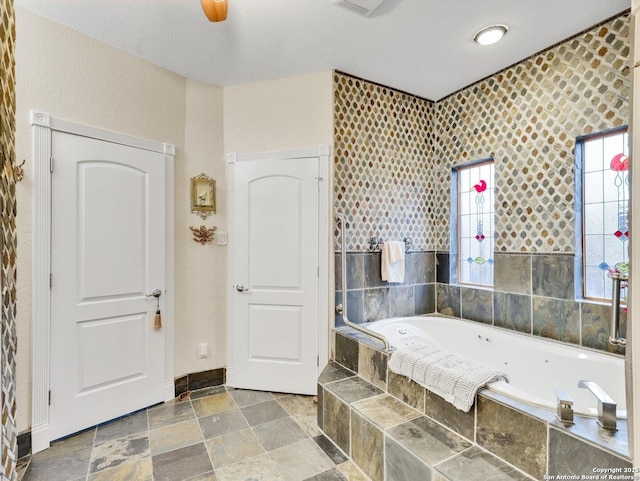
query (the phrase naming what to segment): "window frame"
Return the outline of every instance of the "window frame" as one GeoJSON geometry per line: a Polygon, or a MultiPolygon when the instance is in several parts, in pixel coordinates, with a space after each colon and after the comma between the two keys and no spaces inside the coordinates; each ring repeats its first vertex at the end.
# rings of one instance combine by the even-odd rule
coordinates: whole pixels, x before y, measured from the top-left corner
{"type": "MultiPolygon", "coordinates": [[[[451,182],[451,216],[450,225],[452,226],[450,238],[450,243],[451,247],[450,252],[451,259],[450,266],[450,283],[463,286],[487,289],[493,289],[495,286],[495,270],[491,280],[491,284],[484,284],[465,282],[460,280],[462,258],[460,254],[461,242],[460,236],[462,231],[460,210],[460,196],[461,192],[460,185],[460,171],[472,168],[480,167],[484,165],[493,164],[493,174],[494,204],[495,204],[495,162],[494,156],[485,158],[479,159],[459,164],[452,167],[451,182]]],[[[494,230],[491,237],[493,244],[491,250],[492,257],[495,252],[495,205],[490,207],[493,213],[494,230]]]]}
{"type": "MultiPolygon", "coordinates": [[[[628,140],[630,135],[628,125],[621,126],[577,137],[575,142],[574,159],[574,185],[575,199],[574,203],[575,223],[575,259],[574,264],[575,276],[575,298],[580,300],[604,303],[611,303],[612,298],[587,296],[586,256],[585,209],[585,143],[591,141],[626,133],[628,140]]],[[[628,209],[631,208],[629,190],[628,209]]],[[[630,146],[627,146],[627,152],[629,152],[630,146]]],[[[625,298],[620,301],[625,304],[625,298]]]]}

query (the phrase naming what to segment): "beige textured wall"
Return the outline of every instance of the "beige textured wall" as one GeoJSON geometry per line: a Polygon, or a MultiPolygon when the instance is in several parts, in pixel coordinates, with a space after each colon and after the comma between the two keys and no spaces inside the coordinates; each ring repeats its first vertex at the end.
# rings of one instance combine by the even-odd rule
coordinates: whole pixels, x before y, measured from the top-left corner
{"type": "MultiPolygon", "coordinates": [[[[214,225],[221,231],[227,231],[226,204],[227,189],[225,152],[247,152],[285,150],[332,144],[332,77],[330,72],[227,88],[221,88],[186,79],[42,18],[23,9],[17,9],[17,73],[18,81],[17,130],[17,154],[19,158],[31,159],[29,109],[41,109],[56,117],[144,138],[171,143],[176,146],[175,177],[175,376],[226,366],[226,306],[227,248],[215,243],[203,246],[192,241],[189,226],[214,225]],[[189,212],[189,178],[202,172],[217,180],[217,213],[204,220],[189,212]],[[198,342],[209,342],[209,358],[197,359],[196,350],[198,342]]],[[[27,165],[25,180],[18,187],[18,229],[20,241],[18,252],[18,337],[20,345],[17,362],[18,430],[24,433],[31,425],[31,207],[32,191],[31,166],[27,165]]]]}
{"type": "Polygon", "coordinates": [[[275,151],[314,147],[321,145],[333,145],[333,121],[332,72],[328,71],[319,73],[228,87],[224,88],[224,134],[225,152],[247,153],[252,152],[275,151]]]}
{"type": "Polygon", "coordinates": [[[176,315],[175,336],[175,377],[187,374],[226,366],[226,263],[227,247],[217,245],[217,238],[211,243],[204,246],[193,241],[189,226],[216,226],[218,231],[226,231],[226,174],[223,147],[222,111],[223,89],[188,79],[186,85],[184,138],[185,144],[182,159],[176,163],[175,188],[175,308],[176,315]],[[203,172],[216,180],[217,213],[204,220],[190,212],[190,178],[203,172]],[[209,342],[209,358],[197,359],[196,350],[199,342],[209,342]]]}

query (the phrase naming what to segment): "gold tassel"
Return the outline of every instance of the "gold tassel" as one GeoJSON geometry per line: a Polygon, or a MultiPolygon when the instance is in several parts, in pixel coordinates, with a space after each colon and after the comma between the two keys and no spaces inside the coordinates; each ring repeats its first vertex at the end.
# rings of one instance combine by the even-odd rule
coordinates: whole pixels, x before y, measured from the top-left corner
{"type": "Polygon", "coordinates": [[[158,308],[155,315],[154,330],[158,330],[162,328],[161,312],[158,308]]]}

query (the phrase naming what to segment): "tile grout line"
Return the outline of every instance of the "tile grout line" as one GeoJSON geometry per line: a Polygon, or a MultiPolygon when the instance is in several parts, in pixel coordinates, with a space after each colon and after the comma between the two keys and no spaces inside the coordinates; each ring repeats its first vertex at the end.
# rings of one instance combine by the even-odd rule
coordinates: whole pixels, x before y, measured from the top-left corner
{"type": "MultiPolygon", "coordinates": [[[[314,436],[309,433],[297,420],[296,416],[288,411],[285,406],[279,403],[281,406],[293,421],[305,434],[307,438],[303,440],[297,441],[286,446],[288,446],[300,442],[309,440],[314,443],[315,446],[320,449],[323,455],[327,457],[331,463],[333,467],[329,469],[337,468],[337,465],[329,455],[315,440],[315,438],[320,436],[324,436],[323,431],[319,429],[319,433],[314,436]]],[[[297,396],[294,394],[289,394],[276,399],[277,400],[289,397],[290,398],[297,396]]],[[[336,445],[328,438],[332,445],[334,445],[339,450],[341,449],[336,445]]],[[[316,400],[315,404],[316,406],[316,412],[319,406],[316,400]]],[[[324,472],[328,470],[318,473],[318,475],[324,472]]]]}
{"type": "MultiPolygon", "coordinates": [[[[193,446],[202,443],[205,448],[208,457],[211,464],[212,470],[207,472],[198,474],[185,480],[194,479],[205,474],[213,473],[216,477],[216,468],[210,453],[207,447],[205,435],[199,420],[203,418],[217,415],[228,411],[223,411],[218,413],[214,413],[209,415],[198,416],[193,402],[220,394],[228,394],[225,386],[223,392],[212,394],[209,396],[204,396],[201,398],[193,399],[189,396],[188,401],[194,415],[194,420],[189,419],[156,428],[154,430],[164,429],[164,428],[190,422],[195,421],[202,437],[202,439],[187,445],[160,453],[158,455],[169,453],[178,449],[181,449],[193,446]]],[[[232,397],[231,399],[235,406],[238,411],[240,411],[232,397]]],[[[209,439],[213,439],[224,435],[221,435],[209,439]]],[[[179,403],[185,402],[187,401],[179,401],[179,403]]]]}
{"type": "MultiPolygon", "coordinates": [[[[288,446],[290,446],[296,443],[310,440],[315,443],[309,434],[296,420],[279,400],[288,397],[292,396],[290,393],[284,396],[276,397],[270,392],[277,404],[287,415],[288,418],[292,420],[297,427],[303,432],[306,437],[305,439],[293,442],[269,451],[263,446],[261,441],[259,441],[269,459],[273,462],[282,478],[285,478],[284,474],[281,470],[276,460],[272,457],[271,453],[288,446]]],[[[255,435],[254,427],[261,426],[279,421],[286,418],[279,418],[265,423],[259,424],[255,426],[250,426],[255,435]]],[[[253,406],[262,403],[255,403],[244,407],[253,406]]]]}
{"type": "MultiPolygon", "coordinates": [[[[200,419],[197,414],[193,405],[193,401],[189,395],[189,402],[193,412],[199,429],[203,439],[203,443],[211,464],[214,475],[217,479],[216,471],[216,467],[212,458],[211,453],[208,448],[207,444],[202,426],[200,422],[200,419]]],[[[228,393],[225,386],[224,393],[228,393]]]]}
{"type": "MultiPolygon", "coordinates": [[[[313,439],[315,437],[310,434],[304,426],[299,423],[297,418],[294,414],[289,412],[283,404],[279,402],[279,399],[283,399],[288,397],[291,398],[296,395],[292,394],[287,395],[276,399],[276,400],[280,406],[284,409],[290,419],[307,435],[308,439],[313,439]]],[[[316,410],[318,405],[316,400],[316,410]]]]}
{"type": "Polygon", "coordinates": [[[91,449],[89,455],[89,459],[87,469],[87,473],[85,479],[88,481],[89,479],[91,467],[91,460],[93,457],[93,450],[95,446],[97,435],[98,426],[94,426],[94,433],[93,440],[91,444],[91,449]]]}
{"type": "MultiPolygon", "coordinates": [[[[268,452],[265,448],[262,443],[258,438],[254,430],[254,426],[251,425],[243,412],[241,407],[237,403],[235,399],[231,394],[231,392],[227,390],[227,392],[232,401],[247,424],[248,427],[251,431],[260,445],[264,452],[260,454],[253,456],[229,465],[227,466],[232,466],[264,454],[266,454],[271,461],[273,462],[272,458],[269,456],[268,452]]],[[[254,406],[262,403],[254,403],[242,407],[254,406]]],[[[281,475],[279,468],[278,471],[281,475]]],[[[272,397],[274,396],[270,393],[272,397]]]]}
{"type": "MultiPolygon", "coordinates": [[[[249,426],[252,432],[258,441],[264,452],[267,456],[270,461],[273,462],[280,476],[284,479],[283,473],[281,471],[279,467],[271,456],[269,451],[265,447],[261,441],[258,438],[255,432],[254,428],[266,424],[270,423],[265,423],[259,424],[255,426],[251,426],[249,422],[244,415],[241,409],[239,408],[240,412],[249,426]]],[[[280,404],[272,393],[270,393],[278,405],[278,406],[282,406],[280,404]]],[[[255,403],[243,407],[254,406],[261,403],[255,403]]],[[[273,420],[269,422],[274,422],[278,420],[273,420]]],[[[234,401],[235,403],[235,398],[234,401]]]]}
{"type": "MultiPolygon", "coordinates": [[[[273,459],[256,434],[254,430],[256,426],[262,426],[259,424],[253,427],[242,411],[242,409],[236,402],[235,398],[234,398],[229,391],[229,395],[233,401],[233,403],[237,406],[238,410],[249,427],[251,431],[260,445],[260,446],[265,453],[259,454],[246,459],[251,459],[261,455],[266,454],[270,461],[275,464],[277,471],[284,480],[284,477],[280,469],[273,459]]],[[[248,404],[242,407],[256,406],[263,403],[258,402],[256,403],[248,404]]],[[[271,391],[269,393],[275,402],[280,406],[280,404],[271,391]]],[[[228,466],[232,466],[238,463],[233,463],[228,466]]],[[[269,401],[262,401],[265,402],[271,402],[269,401]]],[[[262,424],[267,424],[266,422],[262,424]]]]}

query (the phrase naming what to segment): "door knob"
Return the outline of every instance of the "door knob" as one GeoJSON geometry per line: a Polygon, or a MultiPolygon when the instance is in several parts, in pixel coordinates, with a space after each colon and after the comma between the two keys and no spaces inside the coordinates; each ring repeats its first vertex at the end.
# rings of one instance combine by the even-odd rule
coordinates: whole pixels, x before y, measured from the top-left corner
{"type": "Polygon", "coordinates": [[[146,294],[146,297],[152,297],[159,298],[162,294],[162,290],[160,289],[156,289],[150,294],[146,294]]]}
{"type": "Polygon", "coordinates": [[[235,288],[238,292],[247,292],[251,289],[247,288],[244,288],[244,286],[240,284],[238,285],[236,285],[235,288]]]}

